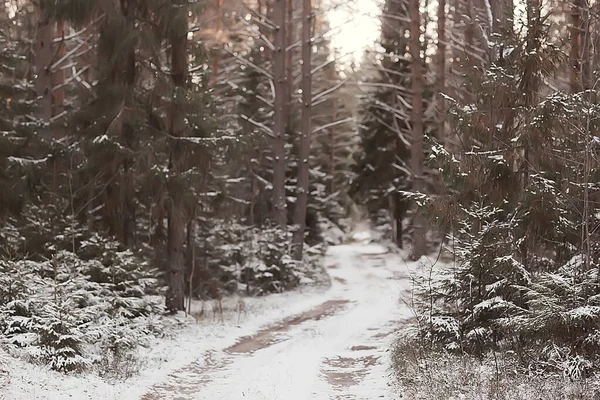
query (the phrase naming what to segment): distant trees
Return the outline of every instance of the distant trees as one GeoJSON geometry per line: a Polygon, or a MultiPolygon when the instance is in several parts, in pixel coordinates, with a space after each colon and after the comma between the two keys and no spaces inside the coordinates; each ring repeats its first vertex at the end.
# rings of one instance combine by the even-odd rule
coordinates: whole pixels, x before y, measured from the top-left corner
{"type": "Polygon", "coordinates": [[[356,166],[356,177],[353,181],[352,192],[358,203],[366,205],[372,216],[380,210],[386,209],[391,212],[394,226],[394,239],[401,246],[403,238],[403,224],[409,207],[407,198],[400,191],[409,189],[411,173],[408,164],[410,157],[410,106],[412,98],[409,88],[411,83],[408,33],[410,28],[410,17],[406,0],[387,0],[381,18],[382,30],[380,43],[384,51],[379,62],[376,53],[371,56],[373,64],[362,68],[376,68],[376,77],[366,82],[367,92],[359,107],[359,133],[362,143],[356,166]]]}
{"type": "Polygon", "coordinates": [[[415,202],[419,193],[428,192],[432,183],[424,161],[426,137],[435,136],[436,118],[429,110],[432,100],[433,82],[426,82],[424,77],[429,69],[424,63],[422,57],[422,21],[419,2],[404,0],[387,0],[381,17],[382,29],[380,44],[383,49],[382,53],[373,55],[374,67],[377,72],[375,77],[362,84],[367,88],[366,94],[360,105],[359,133],[362,141],[362,149],[357,160],[356,177],[353,182],[352,193],[358,202],[367,206],[372,217],[384,210],[389,210],[392,223],[392,237],[401,247],[409,226],[412,230],[413,256],[417,258],[428,252],[425,237],[427,222],[419,202],[415,202]],[[414,212],[408,220],[412,208],[414,212]]]}

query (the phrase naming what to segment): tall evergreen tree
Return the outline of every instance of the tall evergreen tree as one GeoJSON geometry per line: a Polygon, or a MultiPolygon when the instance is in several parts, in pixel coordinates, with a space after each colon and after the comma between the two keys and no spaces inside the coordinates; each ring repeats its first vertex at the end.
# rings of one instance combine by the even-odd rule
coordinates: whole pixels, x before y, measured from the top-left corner
{"type": "Polygon", "coordinates": [[[382,29],[380,42],[383,52],[373,57],[378,60],[376,65],[377,77],[362,84],[367,88],[367,92],[359,107],[359,133],[362,143],[356,166],[356,173],[351,192],[359,204],[366,205],[371,215],[375,215],[379,210],[390,210],[395,227],[393,235],[398,244],[402,245],[403,225],[408,209],[408,201],[399,191],[409,189],[410,170],[407,164],[410,153],[410,102],[410,67],[408,35],[410,19],[406,0],[387,0],[382,12],[382,29]]]}

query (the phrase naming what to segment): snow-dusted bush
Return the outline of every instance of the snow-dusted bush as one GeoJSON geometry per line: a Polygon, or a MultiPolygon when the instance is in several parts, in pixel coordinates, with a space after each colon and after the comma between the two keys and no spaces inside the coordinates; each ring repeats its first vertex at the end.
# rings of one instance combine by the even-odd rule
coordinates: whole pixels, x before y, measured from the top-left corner
{"type": "Polygon", "coordinates": [[[105,368],[113,368],[127,359],[132,364],[126,353],[131,351],[147,337],[161,334],[161,325],[152,320],[163,311],[161,299],[147,296],[148,287],[156,287],[156,280],[150,278],[142,260],[134,258],[130,252],[114,252],[110,257],[103,260],[106,264],[96,260],[83,260],[73,253],[60,251],[50,261],[36,262],[28,260],[1,260],[0,265],[0,335],[4,336],[9,344],[23,349],[23,355],[33,360],[49,365],[52,369],[65,372],[83,369],[95,364],[105,368]]]}
{"type": "Polygon", "coordinates": [[[251,228],[235,223],[229,223],[226,229],[216,231],[210,235],[207,241],[208,253],[208,266],[211,271],[210,275],[219,277],[222,284],[231,292],[242,290],[251,295],[259,295],[277,292],[292,288],[298,284],[300,278],[298,266],[289,255],[289,246],[291,234],[275,227],[251,228]]]}
{"type": "Polygon", "coordinates": [[[290,247],[292,232],[285,232],[274,226],[251,227],[232,221],[219,221],[211,231],[202,233],[197,240],[196,270],[194,274],[193,294],[205,298],[213,296],[215,280],[228,293],[242,293],[252,296],[258,296],[292,289],[301,283],[322,283],[325,279],[320,261],[325,249],[324,244],[320,243],[312,246],[304,244],[304,257],[301,262],[293,260],[290,255],[290,247]]]}

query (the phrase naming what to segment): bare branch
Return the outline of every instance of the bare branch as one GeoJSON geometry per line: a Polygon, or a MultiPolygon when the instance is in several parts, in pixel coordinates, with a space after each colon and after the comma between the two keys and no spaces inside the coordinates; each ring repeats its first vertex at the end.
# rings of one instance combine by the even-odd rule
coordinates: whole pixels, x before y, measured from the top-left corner
{"type": "Polygon", "coordinates": [[[314,135],[318,132],[328,129],[328,128],[355,121],[354,117],[350,117],[335,121],[332,122],[318,127],[313,130],[312,133],[314,135]]]}
{"type": "Polygon", "coordinates": [[[259,122],[254,120],[247,116],[242,114],[241,117],[243,119],[260,128],[264,130],[270,137],[274,137],[274,133],[272,129],[263,124],[259,122]]]}
{"type": "Polygon", "coordinates": [[[319,93],[312,98],[313,103],[322,97],[326,96],[331,93],[342,87],[347,81],[347,79],[344,79],[334,86],[319,93]]]}
{"type": "Polygon", "coordinates": [[[91,34],[87,39],[79,43],[62,57],[57,61],[52,64],[49,69],[54,72],[56,68],[75,53],[88,41],[92,38],[91,34]]]}
{"type": "Polygon", "coordinates": [[[244,64],[251,67],[256,70],[256,71],[261,73],[267,77],[271,80],[273,79],[273,75],[271,74],[267,71],[253,63],[248,60],[244,59],[244,58],[227,49],[224,49],[224,50],[239,61],[240,61],[244,64]]]}

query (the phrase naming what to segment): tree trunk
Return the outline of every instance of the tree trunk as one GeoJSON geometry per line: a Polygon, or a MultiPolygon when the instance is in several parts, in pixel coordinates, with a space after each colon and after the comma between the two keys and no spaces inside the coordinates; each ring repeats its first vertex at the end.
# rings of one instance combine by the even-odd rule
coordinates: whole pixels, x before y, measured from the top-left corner
{"type": "Polygon", "coordinates": [[[287,123],[286,107],[287,93],[286,70],[285,66],[286,62],[286,6],[287,0],[275,0],[273,8],[273,20],[277,27],[275,33],[273,60],[275,94],[274,107],[274,136],[272,143],[273,193],[272,199],[273,209],[273,216],[275,221],[282,229],[286,229],[287,223],[285,183],[286,162],[285,158],[285,134],[287,123]]]}
{"type": "MultiPolygon", "coordinates": [[[[216,35],[220,38],[222,28],[223,10],[223,0],[216,0],[217,5],[215,18],[216,30],[216,35]]],[[[219,72],[220,56],[220,44],[216,44],[215,48],[216,50],[215,55],[213,56],[212,81],[213,85],[216,84],[219,72]]]]}
{"type": "Polygon", "coordinates": [[[293,84],[293,56],[294,52],[289,49],[294,43],[295,36],[293,16],[294,8],[294,0],[288,0],[287,6],[286,43],[286,78],[287,82],[286,103],[286,112],[287,124],[286,129],[288,134],[292,135],[291,128],[291,123],[293,84]]]}
{"type": "Polygon", "coordinates": [[[583,0],[573,0],[571,6],[571,14],[570,37],[571,44],[570,55],[571,68],[570,79],[570,87],[571,93],[577,93],[580,89],[580,80],[579,82],[581,67],[581,40],[582,22],[581,18],[582,4],[583,0]]]}
{"type": "MultiPolygon", "coordinates": [[[[168,288],[166,299],[166,306],[169,311],[174,312],[180,310],[185,310],[184,258],[184,246],[186,239],[186,232],[184,194],[180,185],[173,184],[168,188],[169,192],[167,246],[168,288]]],[[[170,38],[171,48],[171,68],[172,82],[174,86],[169,121],[169,133],[173,138],[182,137],[184,133],[184,116],[178,103],[184,89],[187,76],[188,65],[187,56],[187,18],[183,17],[181,19],[186,25],[174,28],[170,38]]],[[[169,167],[172,180],[176,180],[185,172],[186,162],[186,154],[179,141],[173,139],[171,146],[169,167]]],[[[179,8],[180,12],[187,13],[186,0],[173,0],[173,6],[179,8]]]]}
{"type": "Polygon", "coordinates": [[[302,107],[301,124],[301,135],[298,164],[297,197],[294,222],[296,230],[293,239],[293,255],[296,260],[301,260],[302,257],[308,200],[310,165],[311,115],[312,91],[311,60],[312,45],[311,41],[312,9],[311,0],[303,0],[302,21],[302,107]]]}
{"type": "MultiPolygon", "coordinates": [[[[475,16],[473,13],[472,2],[463,2],[459,0],[457,3],[459,8],[463,13],[460,18],[465,22],[464,33],[464,47],[465,45],[463,57],[464,61],[461,65],[462,72],[467,76],[475,73],[475,69],[479,64],[478,60],[474,57],[473,53],[475,53],[477,47],[475,41],[475,16]]],[[[463,89],[461,92],[462,104],[471,104],[474,100],[474,95],[468,90],[463,89]]]]}
{"type": "Polygon", "coordinates": [[[393,236],[393,241],[397,244],[399,248],[403,248],[403,221],[405,217],[406,213],[406,201],[403,195],[399,193],[395,193],[390,196],[390,200],[392,203],[392,212],[394,229],[393,236]]]}
{"type": "MultiPolygon", "coordinates": [[[[53,93],[54,101],[54,110],[53,115],[58,116],[64,112],[65,90],[64,86],[65,80],[65,71],[62,67],[67,63],[63,62],[57,67],[56,71],[53,75],[53,87],[56,88],[53,93]]],[[[65,56],[66,50],[66,46],[64,41],[65,31],[65,21],[60,21],[56,23],[56,38],[60,40],[58,44],[57,59],[61,59],[65,56]]],[[[62,128],[58,127],[54,132],[54,137],[60,137],[64,133],[62,128]]]]}
{"type": "MultiPolygon", "coordinates": [[[[135,246],[135,200],[133,171],[131,169],[132,160],[128,157],[123,160],[123,174],[120,182],[122,195],[122,217],[123,243],[127,246],[135,246]]],[[[136,75],[135,54],[135,48],[133,47],[128,50],[124,72],[123,81],[124,85],[127,89],[126,100],[126,104],[129,105],[133,96],[133,88],[135,84],[136,75]]],[[[123,124],[122,134],[124,143],[129,147],[135,133],[132,124],[126,120],[123,124]]],[[[127,2],[125,10],[127,23],[133,29],[136,23],[135,6],[132,2],[127,2]]]]}
{"type": "MultiPolygon", "coordinates": [[[[411,22],[410,35],[410,50],[412,61],[412,112],[411,116],[412,130],[411,153],[411,166],[413,177],[413,192],[418,193],[423,192],[424,187],[423,164],[424,159],[423,150],[423,118],[422,113],[423,83],[423,77],[420,41],[421,29],[419,4],[419,0],[409,0],[409,10],[411,22]]],[[[415,216],[413,222],[413,249],[412,258],[415,260],[426,254],[426,218],[421,208],[417,205],[415,216]]]]}
{"type": "Polygon", "coordinates": [[[438,23],[437,32],[438,36],[437,53],[438,68],[437,85],[437,92],[438,118],[439,118],[437,135],[439,142],[446,144],[445,124],[446,116],[446,104],[443,96],[445,92],[446,53],[446,0],[438,0],[438,23]]]}
{"type": "Polygon", "coordinates": [[[514,0],[490,0],[493,21],[492,24],[492,28],[493,32],[498,33],[502,33],[504,36],[508,32],[513,30],[514,18],[514,0]]]}
{"type": "MultiPolygon", "coordinates": [[[[332,195],[335,191],[335,173],[336,169],[335,158],[335,150],[336,146],[335,141],[336,137],[335,132],[335,126],[332,126],[329,130],[329,173],[330,177],[329,184],[329,194],[332,195]]],[[[335,97],[332,99],[333,105],[332,118],[332,122],[337,121],[337,100],[335,97]]]]}
{"type": "Polygon", "coordinates": [[[580,13],[581,26],[580,35],[580,41],[582,49],[580,75],[580,83],[582,90],[588,90],[594,86],[592,58],[591,56],[592,44],[592,36],[590,30],[590,23],[591,17],[590,13],[589,2],[586,1],[581,4],[580,13]]]}
{"type": "Polygon", "coordinates": [[[187,271],[188,279],[187,278],[188,285],[188,289],[187,293],[189,301],[188,302],[188,314],[189,312],[189,307],[191,303],[191,299],[196,295],[195,291],[198,286],[195,272],[196,266],[196,241],[195,218],[195,210],[192,210],[190,217],[188,218],[186,230],[186,261],[188,272],[187,271]]]}
{"type": "MultiPolygon", "coordinates": [[[[37,10],[38,17],[35,48],[36,66],[36,71],[35,88],[38,99],[38,118],[45,123],[49,123],[52,116],[52,73],[50,68],[54,59],[53,50],[53,40],[54,38],[52,22],[45,11],[45,0],[40,0],[37,10]]],[[[52,132],[48,127],[44,127],[40,131],[43,136],[47,138],[52,132]]]]}
{"type": "Polygon", "coordinates": [[[172,203],[169,207],[168,214],[168,228],[167,249],[168,287],[166,299],[166,306],[169,311],[174,312],[185,309],[184,298],[184,253],[185,231],[185,217],[183,212],[183,208],[173,202],[177,200],[172,198],[172,203]]]}

